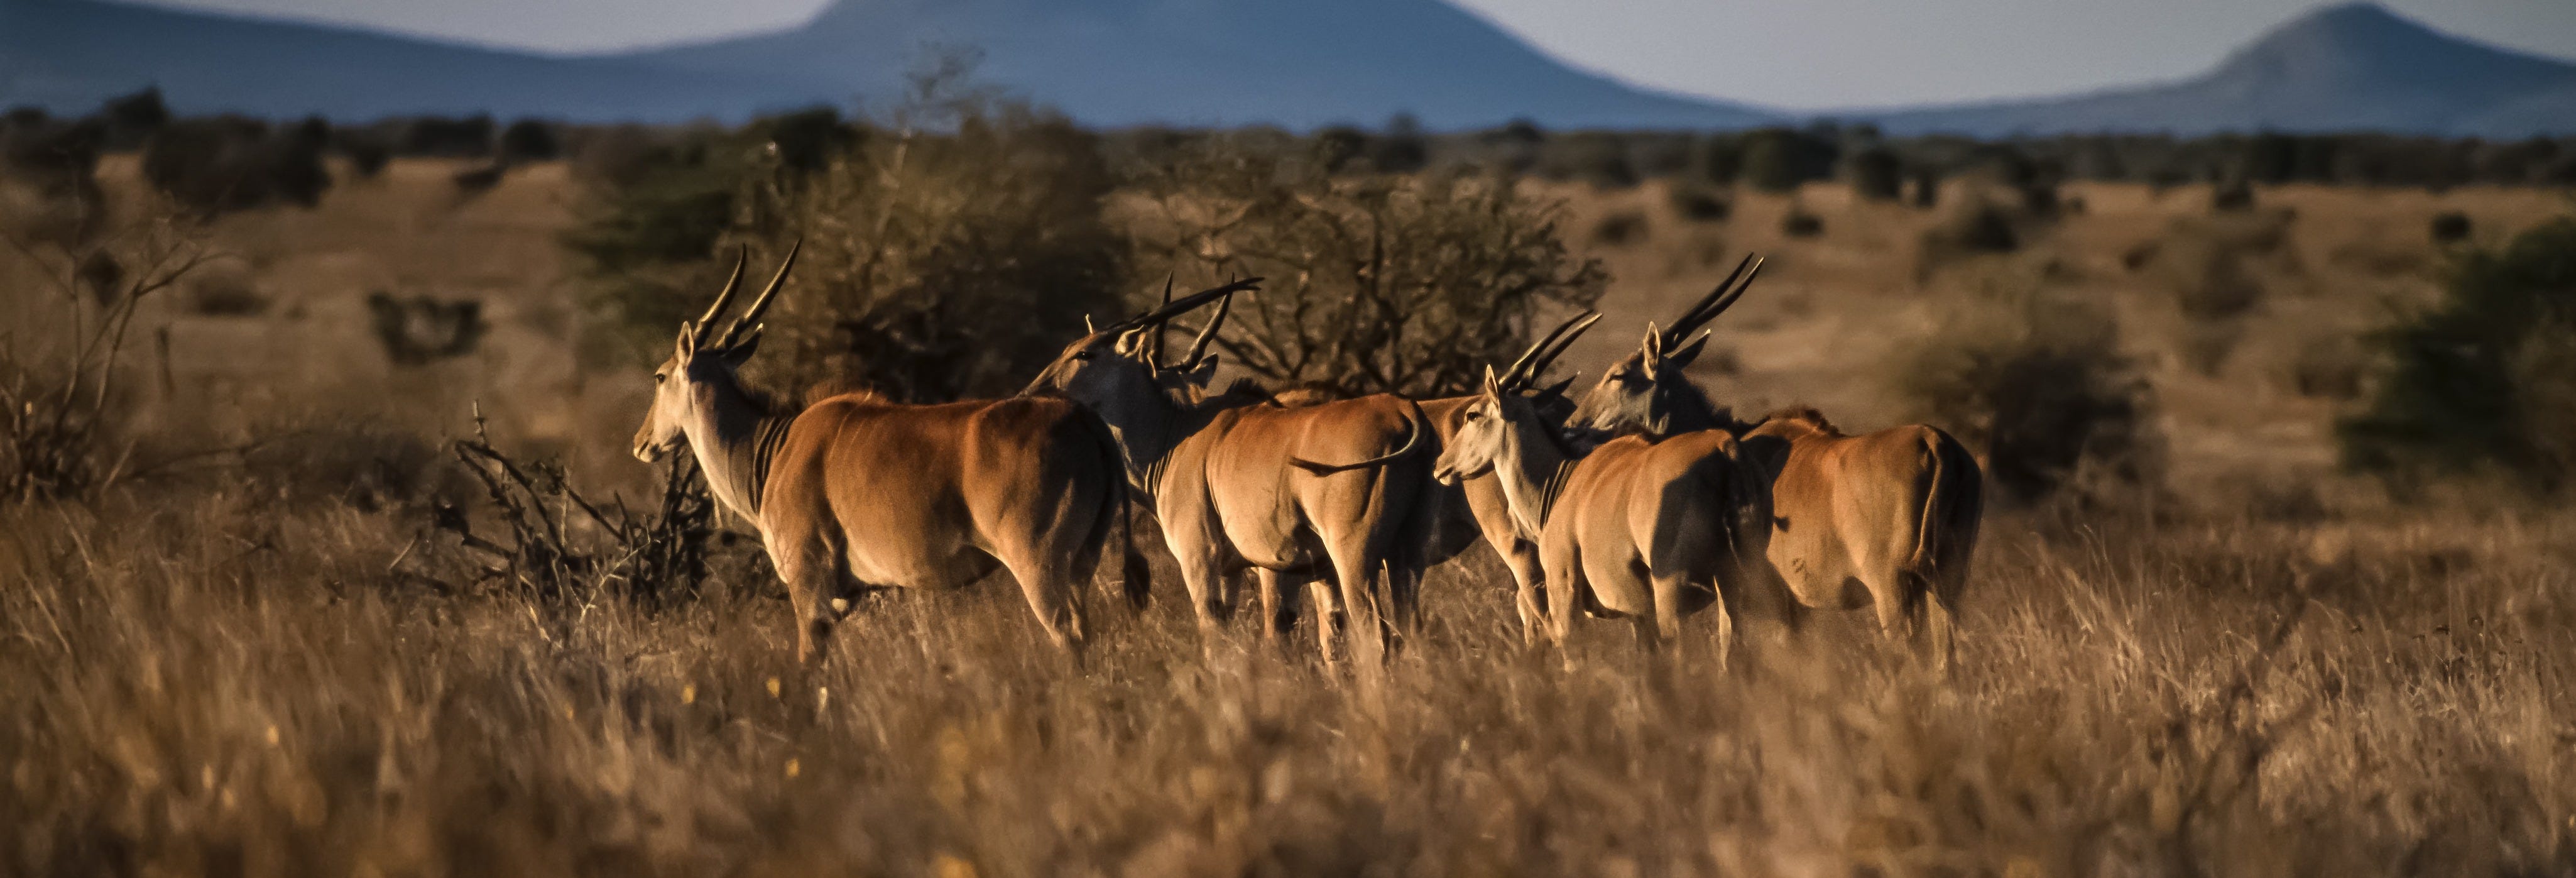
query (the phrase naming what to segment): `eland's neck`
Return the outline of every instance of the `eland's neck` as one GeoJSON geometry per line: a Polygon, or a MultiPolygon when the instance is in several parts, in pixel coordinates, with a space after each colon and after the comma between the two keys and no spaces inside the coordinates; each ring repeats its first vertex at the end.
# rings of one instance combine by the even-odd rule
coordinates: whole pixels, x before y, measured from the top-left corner
{"type": "Polygon", "coordinates": [[[1157,500],[1169,460],[1183,440],[1207,426],[1222,411],[1252,402],[1229,392],[1202,400],[1189,399],[1175,392],[1159,390],[1135,403],[1094,408],[1114,437],[1127,468],[1130,483],[1148,500],[1157,500]]]}
{"type": "Polygon", "coordinates": [[[718,385],[709,403],[683,423],[683,430],[713,496],[746,520],[757,522],[771,461],[786,435],[796,413],[772,411],[768,405],[744,389],[728,382],[718,385]]]}
{"type": "Polygon", "coordinates": [[[1580,457],[1564,446],[1544,425],[1528,422],[1513,422],[1505,440],[1497,450],[1493,471],[1517,526],[1525,536],[1535,537],[1549,514],[1566,477],[1580,457]]]}

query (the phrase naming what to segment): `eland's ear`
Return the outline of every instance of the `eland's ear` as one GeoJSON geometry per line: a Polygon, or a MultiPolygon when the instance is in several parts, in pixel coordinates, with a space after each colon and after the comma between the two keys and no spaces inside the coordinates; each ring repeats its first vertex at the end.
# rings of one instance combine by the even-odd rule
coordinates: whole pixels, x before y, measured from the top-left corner
{"type": "Polygon", "coordinates": [[[1487,364],[1483,369],[1482,392],[1487,395],[1499,398],[1503,393],[1501,381],[1491,365],[1487,364]]]}
{"type": "Polygon", "coordinates": [[[1120,333],[1113,344],[1114,351],[1123,356],[1131,356],[1141,349],[1146,333],[1145,329],[1132,329],[1120,333]]]}
{"type": "Polygon", "coordinates": [[[675,361],[685,362],[691,358],[697,347],[698,325],[694,322],[684,322],[676,339],[674,355],[675,361]]]}
{"type": "Polygon", "coordinates": [[[1703,330],[1697,337],[1666,357],[1667,364],[1674,369],[1684,368],[1691,364],[1704,349],[1713,334],[1709,331],[1703,330]]]}
{"type": "Polygon", "coordinates": [[[1216,355],[1211,354],[1200,358],[1192,364],[1176,370],[1179,380],[1188,386],[1203,390],[1211,384],[1218,370],[1220,363],[1216,355]]]}
{"type": "Polygon", "coordinates": [[[765,331],[765,324],[757,324],[743,331],[741,338],[721,353],[723,360],[730,366],[738,368],[748,361],[756,352],[765,331]]]}
{"type": "Polygon", "coordinates": [[[1580,371],[1554,384],[1542,388],[1535,396],[1543,399],[1551,397],[1561,399],[1566,398],[1567,391],[1574,385],[1580,376],[1580,371]]]}
{"type": "Polygon", "coordinates": [[[1097,330],[1092,317],[1086,313],[1083,316],[1086,336],[1096,334],[1097,330]]]}
{"type": "Polygon", "coordinates": [[[1648,380],[1659,380],[1664,358],[1664,351],[1662,333],[1656,325],[1650,322],[1647,333],[1641,348],[1640,363],[1648,380]]]}

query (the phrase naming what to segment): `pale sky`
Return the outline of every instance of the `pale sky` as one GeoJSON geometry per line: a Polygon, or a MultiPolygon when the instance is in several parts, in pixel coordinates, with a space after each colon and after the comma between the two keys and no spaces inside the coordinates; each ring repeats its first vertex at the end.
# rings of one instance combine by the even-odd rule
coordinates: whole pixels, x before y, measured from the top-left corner
{"type": "MultiPolygon", "coordinates": [[[[2321,0],[1484,0],[1454,0],[1563,60],[1643,86],[1799,110],[1857,107],[2039,95],[2183,76],[2204,69],[2259,31],[2326,3],[2321,0]]],[[[829,0],[148,0],[157,3],[326,21],[491,45],[561,52],[589,52],[793,27],[829,0]]],[[[2385,0],[2389,9],[2447,32],[2539,54],[2576,59],[2576,0],[2385,0]]]]}

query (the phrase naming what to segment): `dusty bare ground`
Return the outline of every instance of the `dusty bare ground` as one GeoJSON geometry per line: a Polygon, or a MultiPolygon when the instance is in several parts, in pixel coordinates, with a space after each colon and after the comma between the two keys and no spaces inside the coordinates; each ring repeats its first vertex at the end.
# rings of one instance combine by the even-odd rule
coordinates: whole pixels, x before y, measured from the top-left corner
{"type": "Polygon", "coordinates": [[[80,502],[0,510],[0,871],[23,874],[1787,874],[2547,874],[2576,870],[2576,719],[2569,573],[2576,522],[2554,512],[2401,509],[2330,472],[2333,400],[2296,393],[2284,364],[2316,335],[2355,335],[2429,295],[2442,258],[2423,232],[2432,213],[2463,209],[2488,241],[2566,208],[2549,192],[2266,191],[2261,207],[2295,209],[2237,352],[2212,373],[2182,363],[2172,294],[2125,257],[2208,210],[2205,191],[2071,186],[2086,206],[2013,253],[1923,268],[1919,232],[1933,216],[1813,188],[1800,196],[1826,233],[1792,241],[1778,232],[1787,198],[1740,194],[1726,223],[1681,223],[1656,189],[1569,195],[1577,240],[1614,211],[1645,213],[1645,238],[1597,247],[1616,275],[1603,329],[1565,360],[1590,369],[1751,249],[1772,256],[1764,285],[1719,327],[1735,368],[1703,363],[1703,381],[1749,408],[1807,400],[1862,428],[1895,419],[1882,357],[1996,263],[2058,262],[2055,278],[2117,304],[2124,348],[2147,365],[2190,515],[1997,513],[1965,600],[1957,676],[1935,680],[1851,615],[1791,637],[1759,620],[1749,662],[1720,674],[1699,642],[1646,656],[1618,623],[1583,623],[1571,663],[1521,648],[1498,570],[1484,559],[1434,574],[1426,634],[1373,686],[1258,648],[1247,626],[1204,646],[1170,597],[1139,618],[1102,593],[1090,602],[1100,635],[1079,661],[1046,647],[1011,588],[879,599],[861,608],[821,672],[794,669],[782,605],[741,543],[723,552],[710,597],[666,610],[435,587],[414,577],[437,478],[387,478],[369,459],[428,468],[480,399],[506,445],[560,451],[600,484],[645,485],[623,444],[640,410],[644,374],[578,342],[580,318],[552,239],[573,197],[561,167],[536,167],[459,204],[438,164],[402,162],[381,181],[341,185],[317,211],[259,211],[215,227],[266,305],[250,316],[174,315],[155,424],[212,440],[345,414],[391,427],[320,434],[304,452],[80,502]],[[397,366],[370,330],[365,296],[376,292],[483,301],[490,329],[469,353],[397,366]],[[2247,483],[2332,483],[2338,503],[2290,516],[2258,504],[2247,483]]]}

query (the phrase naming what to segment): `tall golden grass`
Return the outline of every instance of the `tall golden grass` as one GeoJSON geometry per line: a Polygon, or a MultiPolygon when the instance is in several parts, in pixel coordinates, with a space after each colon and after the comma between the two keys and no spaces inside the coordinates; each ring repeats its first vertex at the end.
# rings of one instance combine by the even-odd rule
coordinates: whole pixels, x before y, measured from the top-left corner
{"type": "Polygon", "coordinates": [[[1719,674],[1690,647],[1647,655],[1618,623],[1581,624],[1572,666],[1519,647],[1503,576],[1487,565],[1434,574],[1425,635],[1372,687],[1260,647],[1248,624],[1204,646],[1174,601],[1134,617],[1095,594],[1104,630],[1080,662],[1048,646],[1007,587],[869,600],[819,672],[797,670],[776,589],[738,564],[705,600],[660,611],[434,590],[387,572],[414,537],[405,514],[323,502],[282,506],[256,480],[0,512],[0,870],[16,874],[785,874],[1098,875],[2545,874],[2576,868],[2576,732],[2565,556],[2576,522],[2564,515],[2346,523],[2321,531],[2246,518],[2185,524],[1997,522],[1966,600],[1958,673],[1937,680],[1850,615],[1796,636],[1759,624],[1751,662],[1719,674]]]}

